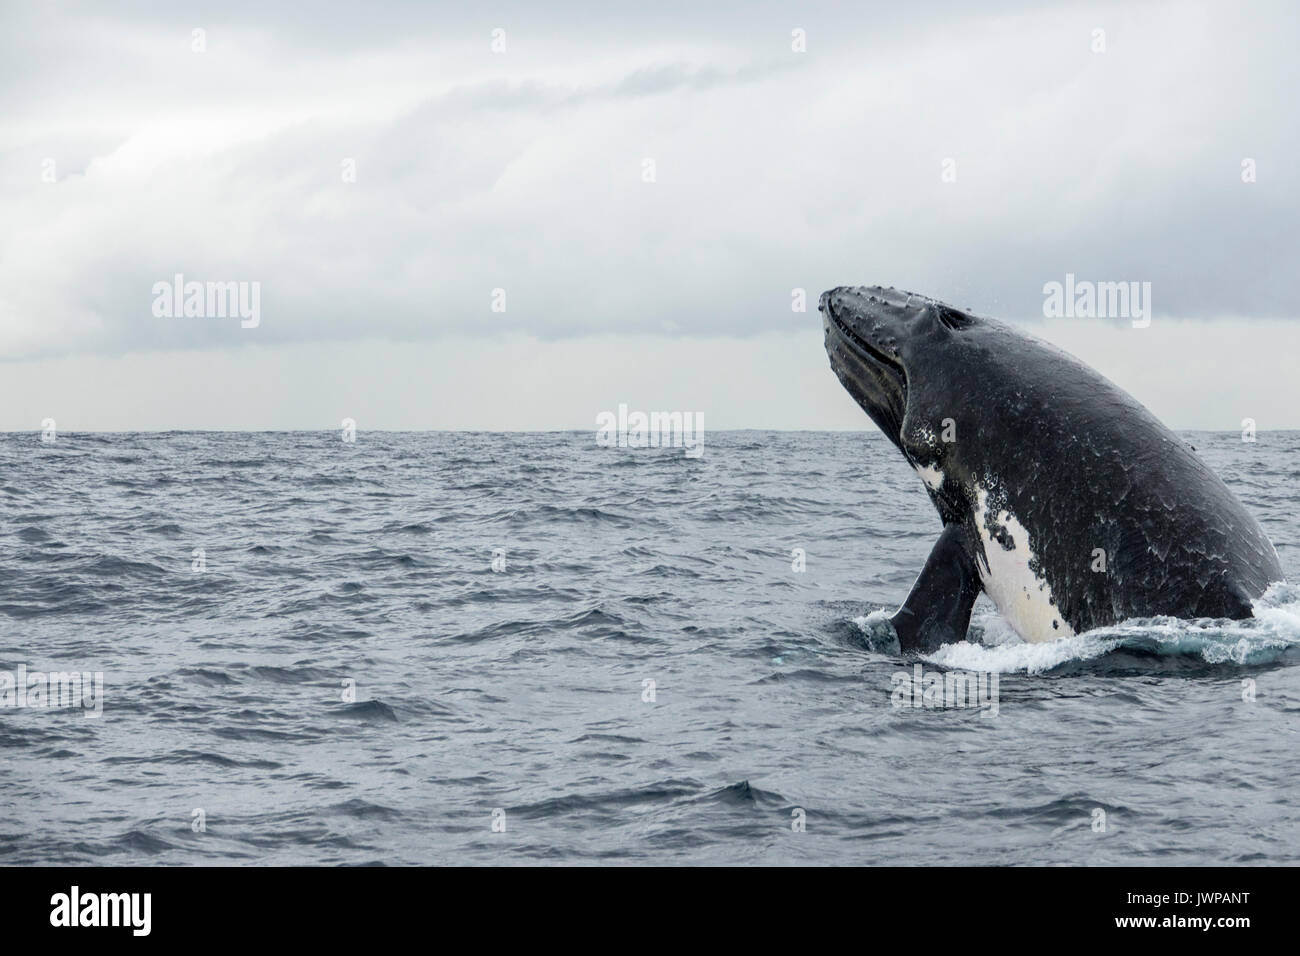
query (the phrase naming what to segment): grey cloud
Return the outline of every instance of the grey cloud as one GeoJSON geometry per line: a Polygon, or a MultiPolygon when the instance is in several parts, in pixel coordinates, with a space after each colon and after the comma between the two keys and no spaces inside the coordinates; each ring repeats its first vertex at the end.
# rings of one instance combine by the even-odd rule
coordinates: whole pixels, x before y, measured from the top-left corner
{"type": "MultiPolygon", "coordinates": [[[[93,81],[80,68],[42,62],[40,82],[3,74],[34,133],[0,143],[0,197],[9,212],[0,247],[0,355],[231,345],[241,333],[214,321],[156,320],[149,313],[151,284],[179,272],[191,278],[260,280],[264,315],[258,342],[335,341],[377,336],[398,340],[525,332],[549,339],[603,332],[740,335],[803,328],[816,316],[790,312],[790,289],[878,281],[919,289],[992,314],[1040,317],[1043,283],[1064,276],[1152,281],[1158,315],[1295,317],[1298,303],[1290,268],[1300,250],[1300,184],[1292,158],[1300,144],[1288,87],[1296,14],[1284,4],[1072,7],[1048,16],[1031,4],[1008,4],[987,16],[954,4],[922,17],[889,7],[680,7],[618,18],[607,8],[568,6],[543,19],[522,7],[508,11],[518,61],[475,55],[493,22],[459,13],[433,27],[428,12],[403,5],[337,9],[294,31],[287,15],[238,4],[220,8],[218,25],[265,34],[265,61],[242,51],[255,71],[226,85],[171,50],[93,81]],[[429,93],[414,107],[374,118],[293,101],[314,91],[280,86],[299,64],[345,97],[358,89],[383,114],[408,90],[363,90],[369,55],[423,69],[422,30],[429,41],[429,93]],[[186,138],[263,107],[266,99],[286,116],[265,132],[189,149],[186,138]],[[49,129],[41,108],[102,96],[104,125],[49,129]],[[81,175],[52,187],[38,181],[32,162],[48,151],[81,175]],[[808,25],[809,53],[788,53],[791,25],[808,25]],[[1089,52],[1090,29],[1107,23],[1108,52],[1089,52]],[[1240,182],[1242,157],[1258,161],[1259,182],[1240,182]],[[181,70],[154,101],[142,85],[181,70]],[[490,292],[507,289],[508,312],[490,312],[490,292]],[[339,164],[355,158],[359,181],[343,184],[339,164]],[[941,160],[956,159],[957,182],[940,181],[941,160]],[[175,117],[178,144],[150,107],[175,117]],[[645,158],[655,160],[657,182],[640,181],[645,158]]],[[[33,49],[88,46],[89,19],[24,16],[33,49]]],[[[197,13],[130,5],[112,35],[185,33],[197,13]]]]}

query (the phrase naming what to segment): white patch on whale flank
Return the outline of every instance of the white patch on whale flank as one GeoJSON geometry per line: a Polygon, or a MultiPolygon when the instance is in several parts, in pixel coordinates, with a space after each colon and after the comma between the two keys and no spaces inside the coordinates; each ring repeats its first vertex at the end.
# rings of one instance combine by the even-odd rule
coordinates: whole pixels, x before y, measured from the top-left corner
{"type": "Polygon", "coordinates": [[[977,498],[974,514],[975,524],[981,539],[987,564],[977,561],[985,592],[1016,631],[1026,642],[1042,642],[1075,635],[1073,630],[1052,601],[1051,586],[1033,571],[1035,557],[1030,548],[1028,532],[1015,516],[1003,508],[994,518],[1003,538],[1010,540],[1013,546],[1009,551],[989,528],[988,491],[977,486],[977,498]]]}

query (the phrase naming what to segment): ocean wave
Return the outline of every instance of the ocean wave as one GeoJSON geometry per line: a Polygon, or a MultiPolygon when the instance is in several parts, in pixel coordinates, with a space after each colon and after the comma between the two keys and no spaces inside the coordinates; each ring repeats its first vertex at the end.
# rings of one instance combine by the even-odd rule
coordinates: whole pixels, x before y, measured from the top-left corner
{"type": "MultiPolygon", "coordinates": [[[[901,659],[884,611],[877,643],[852,618],[903,597],[934,543],[935,512],[917,476],[880,434],[716,433],[701,458],[597,448],[593,434],[367,433],[354,446],[320,433],[66,434],[48,446],[29,433],[0,436],[0,499],[11,514],[0,540],[0,670],[103,671],[103,719],[68,709],[0,708],[0,752],[11,756],[1,786],[0,863],[392,864],[615,861],[656,863],[1141,863],[1155,853],[1172,862],[1299,862],[1300,811],[1275,799],[1291,787],[1300,609],[1296,591],[1272,591],[1249,622],[1131,622],[1050,645],[1027,645],[981,600],[968,643],[939,652],[941,666],[1004,669],[998,722],[965,712],[896,714],[889,693],[901,659]],[[1088,830],[1092,806],[1114,813],[1112,837],[1088,830]],[[1238,683],[1255,679],[1259,701],[1243,702],[1238,683]],[[191,831],[193,809],[207,810],[207,832],[191,831]],[[343,698],[342,678],[356,679],[357,703],[343,698]],[[792,831],[796,807],[807,811],[807,833],[792,831]],[[493,808],[505,809],[506,832],[491,830],[493,808]],[[411,820],[439,838],[410,840],[411,820]]],[[[1293,469],[1300,434],[1262,433],[1258,445],[1230,435],[1196,444],[1272,534],[1289,575],[1300,582],[1293,469]]]]}

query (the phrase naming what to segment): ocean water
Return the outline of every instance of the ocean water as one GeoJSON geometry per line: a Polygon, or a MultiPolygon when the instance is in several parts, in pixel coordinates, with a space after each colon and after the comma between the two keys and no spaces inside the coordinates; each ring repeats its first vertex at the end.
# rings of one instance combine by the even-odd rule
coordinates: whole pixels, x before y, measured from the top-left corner
{"type": "MultiPolygon", "coordinates": [[[[1300,863],[1300,589],[1275,588],[1251,622],[1136,621],[1050,645],[1023,645],[982,598],[969,642],[916,661],[879,646],[872,614],[903,599],[940,528],[918,478],[876,433],[711,433],[699,460],[677,450],[597,448],[593,434],[377,433],[304,432],[119,434],[0,434],[0,673],[102,673],[101,707],[0,707],[0,864],[1030,864],[1300,863]],[[900,707],[898,689],[919,663],[925,675],[981,672],[988,696],[977,706],[900,707]]],[[[1263,522],[1292,581],[1300,581],[1300,433],[1272,433],[1248,445],[1235,433],[1185,435],[1263,522]]]]}

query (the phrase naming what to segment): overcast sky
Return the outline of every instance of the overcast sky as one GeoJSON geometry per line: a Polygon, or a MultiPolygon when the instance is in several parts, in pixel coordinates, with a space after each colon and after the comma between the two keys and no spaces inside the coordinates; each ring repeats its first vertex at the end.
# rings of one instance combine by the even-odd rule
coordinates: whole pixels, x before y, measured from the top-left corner
{"type": "Polygon", "coordinates": [[[36,429],[49,416],[63,429],[334,428],[347,416],[364,428],[594,428],[597,412],[618,407],[701,411],[708,427],[870,428],[827,367],[815,298],[831,285],[889,283],[1019,322],[1086,359],[1178,428],[1300,427],[1296,358],[1300,353],[1300,140],[1296,104],[1297,3],[867,3],[348,3],[303,6],[223,3],[4,4],[0,25],[0,430],[36,429]],[[1065,278],[1152,283],[1152,326],[1097,319],[1043,319],[1043,284],[1065,278]],[[184,279],[260,283],[260,320],[155,316],[154,284],[184,279]],[[792,289],[807,289],[807,312],[792,311],[792,289]]]}

